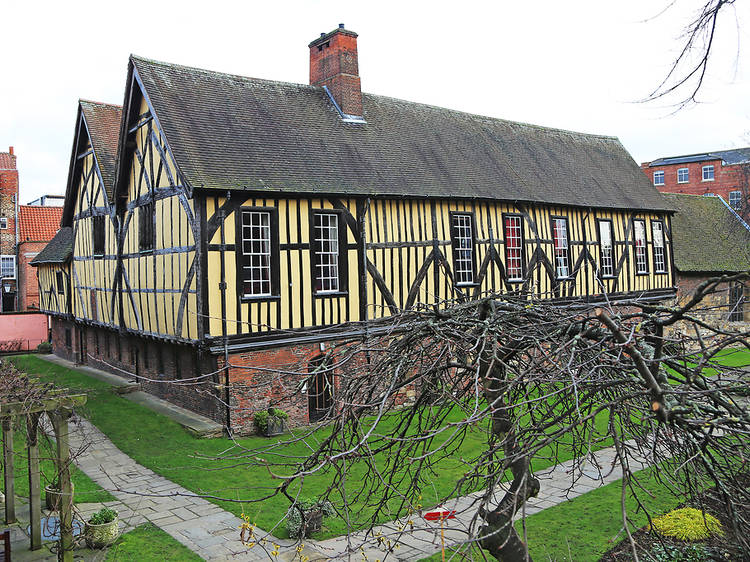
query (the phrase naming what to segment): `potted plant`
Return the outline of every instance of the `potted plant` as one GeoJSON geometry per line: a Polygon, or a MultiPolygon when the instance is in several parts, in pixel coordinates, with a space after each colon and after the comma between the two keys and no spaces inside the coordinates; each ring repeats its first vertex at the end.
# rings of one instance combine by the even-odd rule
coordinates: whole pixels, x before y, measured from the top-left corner
{"type": "Polygon", "coordinates": [[[334,515],[335,511],[332,505],[329,501],[318,499],[300,499],[293,504],[287,512],[286,523],[287,530],[291,538],[309,538],[311,534],[320,531],[322,527],[322,521],[324,517],[334,515]]]}
{"type": "Polygon", "coordinates": [[[265,436],[270,437],[282,434],[285,428],[285,422],[288,418],[288,414],[283,410],[269,406],[268,410],[257,412],[254,416],[254,423],[257,433],[265,436]]]}
{"type": "Polygon", "coordinates": [[[119,535],[118,512],[110,508],[105,507],[93,514],[85,525],[84,536],[88,547],[94,549],[100,549],[109,546],[115,542],[119,535]]]}
{"type": "MultiPolygon", "coordinates": [[[[59,486],[59,482],[56,480],[45,486],[45,502],[46,508],[50,511],[55,511],[59,510],[63,496],[59,486]]],[[[74,489],[74,484],[71,480],[71,496],[73,495],[74,489]]]]}

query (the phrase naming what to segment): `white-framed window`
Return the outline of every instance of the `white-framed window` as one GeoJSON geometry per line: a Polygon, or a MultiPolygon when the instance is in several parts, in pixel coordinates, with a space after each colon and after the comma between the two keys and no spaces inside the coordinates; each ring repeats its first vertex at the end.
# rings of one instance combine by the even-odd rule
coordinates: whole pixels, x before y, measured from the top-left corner
{"type": "Polygon", "coordinates": [[[702,167],[702,181],[714,181],[714,165],[707,165],[702,167]]]}
{"type": "Polygon", "coordinates": [[[557,278],[567,278],[570,274],[570,263],[567,220],[566,218],[553,218],[553,239],[555,262],[555,272],[557,278]]]}
{"type": "Polygon", "coordinates": [[[610,277],[614,276],[614,254],[612,232],[612,222],[609,220],[600,220],[598,224],[599,228],[600,263],[600,274],[604,277],[610,277]]]}
{"type": "Polygon", "coordinates": [[[16,278],[15,256],[11,255],[4,255],[0,257],[0,278],[16,278]]]}
{"type": "Polygon", "coordinates": [[[707,192],[703,194],[703,196],[708,197],[712,197],[716,196],[716,194],[712,192],[707,192]]]}
{"type": "Polygon", "coordinates": [[[677,171],[677,179],[678,183],[688,183],[689,181],[689,169],[687,168],[679,168],[677,171]]]}
{"type": "Polygon", "coordinates": [[[523,242],[522,225],[522,217],[517,215],[507,215],[504,217],[505,237],[505,246],[506,268],[507,277],[509,281],[519,281],[523,280],[523,255],[522,246],[523,242]]]}
{"type": "Polygon", "coordinates": [[[271,296],[271,215],[270,211],[249,210],[241,212],[241,254],[242,258],[241,269],[241,294],[245,297],[271,296]]]}
{"type": "Polygon", "coordinates": [[[665,247],[664,240],[663,223],[660,221],[654,221],[651,223],[652,227],[653,251],[654,269],[655,273],[666,273],[665,247]]]}
{"type": "Polygon", "coordinates": [[[641,220],[633,220],[634,238],[635,269],[637,274],[643,274],[648,273],[648,263],[646,243],[645,225],[645,221],[641,220]]]}
{"type": "Polygon", "coordinates": [[[8,227],[8,218],[6,217],[0,217],[0,229],[7,229],[8,227]]]}
{"type": "Polygon", "coordinates": [[[742,196],[742,191],[737,190],[729,192],[729,205],[735,210],[741,208],[742,196]]]}
{"type": "Polygon", "coordinates": [[[469,285],[474,283],[474,238],[473,215],[461,213],[453,213],[451,216],[451,227],[452,243],[454,255],[454,277],[457,285],[469,285]]]}
{"type": "Polygon", "coordinates": [[[314,212],[313,217],[314,240],[313,244],[314,256],[314,289],[316,293],[331,293],[339,291],[339,218],[337,213],[314,212]]]}
{"type": "Polygon", "coordinates": [[[653,183],[655,186],[664,185],[664,179],[665,175],[664,171],[655,171],[653,174],[653,183]]]}

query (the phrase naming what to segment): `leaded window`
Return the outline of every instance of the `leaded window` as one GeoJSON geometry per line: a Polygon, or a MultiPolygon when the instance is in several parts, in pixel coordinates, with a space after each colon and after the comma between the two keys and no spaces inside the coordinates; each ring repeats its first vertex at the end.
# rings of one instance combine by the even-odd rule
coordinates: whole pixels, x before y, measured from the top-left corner
{"type": "Polygon", "coordinates": [[[637,274],[643,274],[648,273],[648,261],[646,244],[645,221],[641,220],[634,220],[633,224],[634,236],[635,269],[637,274]]]}
{"type": "Polygon", "coordinates": [[[473,215],[469,214],[464,214],[456,213],[452,215],[452,241],[454,256],[454,277],[457,285],[466,285],[474,283],[474,238],[473,215]]]}
{"type": "Polygon", "coordinates": [[[744,305],[745,301],[744,286],[741,282],[737,282],[730,285],[729,290],[729,321],[734,322],[744,321],[744,305]]]}
{"type": "Polygon", "coordinates": [[[651,223],[652,227],[653,253],[654,269],[655,273],[666,273],[665,247],[663,227],[663,223],[660,221],[655,221],[651,223]]]}
{"type": "Polygon", "coordinates": [[[106,217],[102,215],[92,217],[93,227],[93,249],[94,255],[101,256],[105,254],[105,225],[106,217]]]}
{"type": "Polygon", "coordinates": [[[55,271],[56,283],[56,289],[58,294],[64,294],[65,292],[64,281],[64,276],[62,271],[57,271],[56,273],[55,271]]]}
{"type": "Polygon", "coordinates": [[[138,207],[139,235],[139,251],[150,251],[154,249],[155,243],[154,214],[154,202],[152,201],[138,207]]]}
{"type": "Polygon", "coordinates": [[[268,296],[272,295],[271,276],[271,212],[253,210],[241,212],[241,250],[242,262],[240,275],[241,281],[241,295],[247,297],[268,296]]]}
{"type": "Polygon", "coordinates": [[[339,217],[337,213],[322,213],[316,212],[313,216],[314,240],[314,290],[318,293],[338,292],[340,290],[339,283],[339,217]]]}
{"type": "Polygon", "coordinates": [[[508,215],[504,217],[505,237],[505,246],[506,268],[507,276],[509,281],[521,281],[523,278],[523,244],[522,217],[515,215],[508,215]]]}
{"type": "Polygon", "coordinates": [[[568,236],[567,219],[563,218],[553,218],[553,238],[556,278],[567,278],[570,274],[570,262],[568,236]]]}
{"type": "Polygon", "coordinates": [[[742,192],[738,190],[729,192],[729,203],[732,208],[736,210],[741,207],[742,196],[742,192]]]}
{"type": "Polygon", "coordinates": [[[15,278],[15,256],[11,255],[0,256],[0,278],[15,278]]]}
{"type": "Polygon", "coordinates": [[[608,220],[602,220],[598,222],[599,230],[600,262],[600,274],[604,277],[610,277],[614,276],[614,253],[612,231],[612,223],[608,220]]]}

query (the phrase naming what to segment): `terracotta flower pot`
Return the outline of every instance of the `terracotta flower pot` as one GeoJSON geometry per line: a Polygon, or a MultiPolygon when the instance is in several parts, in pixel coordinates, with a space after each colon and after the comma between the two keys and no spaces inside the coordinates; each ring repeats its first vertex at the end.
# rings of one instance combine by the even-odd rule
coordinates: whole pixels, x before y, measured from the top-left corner
{"type": "Polygon", "coordinates": [[[113,521],[101,524],[93,524],[86,522],[85,527],[84,534],[87,546],[92,549],[99,549],[107,547],[114,543],[117,539],[119,535],[119,519],[115,518],[113,521]]]}

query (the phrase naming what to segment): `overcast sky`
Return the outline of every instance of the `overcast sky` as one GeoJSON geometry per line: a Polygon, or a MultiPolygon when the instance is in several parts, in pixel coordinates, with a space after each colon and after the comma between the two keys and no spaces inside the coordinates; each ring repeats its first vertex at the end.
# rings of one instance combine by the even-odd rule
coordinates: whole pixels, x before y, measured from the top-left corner
{"type": "Polygon", "coordinates": [[[721,17],[719,42],[701,99],[703,103],[672,115],[673,97],[661,103],[636,104],[658,86],[681,44],[679,35],[702,2],[693,0],[673,0],[477,2],[342,1],[242,2],[211,1],[43,2],[4,0],[0,9],[0,152],[13,145],[18,156],[22,204],[43,194],[64,192],[79,98],[122,104],[129,53],[154,59],[249,76],[300,83],[308,83],[308,42],[342,23],[358,34],[361,83],[364,91],[517,121],[619,137],[638,163],[664,156],[750,146],[750,99],[749,2],[740,0],[721,17]]]}

